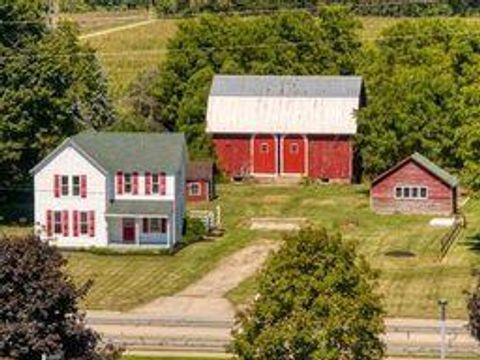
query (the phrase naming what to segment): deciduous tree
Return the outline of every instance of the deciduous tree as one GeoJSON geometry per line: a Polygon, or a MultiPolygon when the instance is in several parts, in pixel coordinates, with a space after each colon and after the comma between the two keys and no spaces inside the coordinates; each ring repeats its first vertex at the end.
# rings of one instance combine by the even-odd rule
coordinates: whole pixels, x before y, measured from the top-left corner
{"type": "Polygon", "coordinates": [[[366,359],[373,360],[383,358],[384,346],[379,336],[384,331],[383,314],[380,298],[375,292],[376,273],[370,269],[364,258],[358,255],[354,244],[341,239],[340,235],[330,235],[323,229],[305,229],[296,234],[286,236],[284,244],[279,251],[270,258],[260,276],[259,291],[256,299],[252,306],[238,316],[238,326],[234,333],[233,349],[240,359],[249,360],[292,359],[341,360],[366,359]]]}
{"type": "Polygon", "coordinates": [[[61,355],[64,360],[111,360],[118,359],[120,354],[115,348],[109,346],[105,349],[99,350],[99,335],[86,327],[83,315],[79,313],[78,300],[86,294],[90,283],[77,287],[65,271],[65,260],[57,249],[41,242],[32,236],[24,238],[0,238],[0,357],[22,360],[40,360],[42,354],[61,355]]]}

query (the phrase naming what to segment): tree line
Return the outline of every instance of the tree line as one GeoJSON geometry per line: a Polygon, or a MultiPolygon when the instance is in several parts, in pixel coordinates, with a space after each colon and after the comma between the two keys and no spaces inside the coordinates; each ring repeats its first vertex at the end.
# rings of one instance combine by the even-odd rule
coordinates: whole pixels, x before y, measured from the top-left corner
{"type": "Polygon", "coordinates": [[[294,11],[246,18],[209,15],[181,22],[175,37],[169,43],[167,57],[158,70],[143,75],[132,86],[130,99],[134,113],[149,124],[153,123],[165,129],[185,132],[189,144],[192,157],[214,157],[209,137],[205,133],[205,114],[209,88],[214,74],[339,75],[358,74],[364,77],[368,105],[358,113],[359,132],[356,145],[359,170],[365,179],[371,179],[414,151],[420,152],[445,168],[461,176],[463,184],[475,189],[480,189],[480,122],[480,80],[477,75],[480,70],[480,34],[474,25],[450,19],[405,20],[385,30],[377,40],[361,43],[358,33],[360,25],[350,10],[341,6],[318,7],[316,14],[304,11],[294,11]]]}

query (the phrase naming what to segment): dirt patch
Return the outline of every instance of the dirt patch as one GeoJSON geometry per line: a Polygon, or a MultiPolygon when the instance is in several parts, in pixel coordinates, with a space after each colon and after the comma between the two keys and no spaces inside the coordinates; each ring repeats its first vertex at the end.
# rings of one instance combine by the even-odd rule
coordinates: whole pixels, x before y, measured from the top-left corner
{"type": "Polygon", "coordinates": [[[304,206],[332,206],[336,204],[334,200],[332,199],[328,199],[320,200],[313,198],[309,199],[307,199],[303,200],[301,204],[304,206]]]}
{"type": "Polygon", "coordinates": [[[298,230],[307,223],[306,218],[291,218],[271,217],[266,218],[251,218],[250,229],[253,230],[257,230],[280,231],[293,231],[298,230]]]}
{"type": "Polygon", "coordinates": [[[286,195],[267,195],[262,198],[262,203],[275,204],[280,204],[284,203],[288,201],[290,197],[286,195]]]}

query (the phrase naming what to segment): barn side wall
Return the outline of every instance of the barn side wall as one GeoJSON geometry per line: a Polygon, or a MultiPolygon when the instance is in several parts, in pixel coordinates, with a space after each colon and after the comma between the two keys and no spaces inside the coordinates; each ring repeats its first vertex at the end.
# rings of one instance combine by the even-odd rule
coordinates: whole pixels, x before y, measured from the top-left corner
{"type": "Polygon", "coordinates": [[[308,175],[313,178],[326,179],[330,181],[337,182],[350,183],[352,179],[353,155],[353,149],[352,138],[348,136],[308,136],[309,145],[308,154],[308,175]]]}
{"type": "Polygon", "coordinates": [[[214,135],[213,141],[217,157],[217,165],[220,171],[229,176],[235,176],[244,175],[250,172],[251,165],[250,161],[251,149],[250,141],[251,137],[250,135],[214,135]]]}
{"type": "Polygon", "coordinates": [[[371,190],[371,204],[373,209],[379,213],[398,213],[421,214],[437,214],[448,215],[454,212],[454,201],[453,190],[431,173],[414,162],[410,161],[400,168],[375,184],[371,190]],[[401,185],[424,186],[428,188],[428,199],[407,199],[396,199],[394,193],[395,187],[401,185]]]}

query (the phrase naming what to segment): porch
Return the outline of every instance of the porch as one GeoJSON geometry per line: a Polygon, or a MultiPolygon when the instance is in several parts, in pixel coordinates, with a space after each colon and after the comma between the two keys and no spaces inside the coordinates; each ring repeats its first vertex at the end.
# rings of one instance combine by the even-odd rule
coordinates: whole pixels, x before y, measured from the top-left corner
{"type": "Polygon", "coordinates": [[[170,248],[172,243],[174,227],[172,226],[173,220],[173,208],[171,202],[159,201],[118,201],[113,203],[108,207],[106,216],[107,220],[107,224],[108,242],[109,246],[137,247],[170,248]]]}

